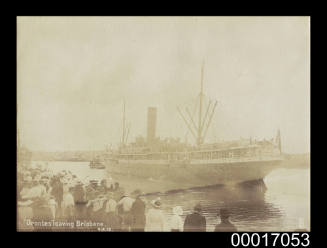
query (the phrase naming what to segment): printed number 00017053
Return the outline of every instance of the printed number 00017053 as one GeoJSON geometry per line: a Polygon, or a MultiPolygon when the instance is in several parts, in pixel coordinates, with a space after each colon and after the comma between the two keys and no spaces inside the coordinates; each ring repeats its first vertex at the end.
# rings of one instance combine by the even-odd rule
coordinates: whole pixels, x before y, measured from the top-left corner
{"type": "Polygon", "coordinates": [[[252,234],[244,233],[240,234],[235,232],[231,237],[231,242],[232,246],[237,247],[258,247],[260,244],[266,247],[273,247],[280,246],[286,247],[290,246],[295,247],[308,247],[310,243],[309,237],[309,233],[266,233],[261,235],[257,233],[250,233],[252,234]]]}

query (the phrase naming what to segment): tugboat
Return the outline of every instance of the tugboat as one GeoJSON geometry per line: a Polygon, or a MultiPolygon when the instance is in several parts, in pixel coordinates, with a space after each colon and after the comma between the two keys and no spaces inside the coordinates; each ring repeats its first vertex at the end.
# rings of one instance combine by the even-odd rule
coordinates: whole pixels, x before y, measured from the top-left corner
{"type": "Polygon", "coordinates": [[[101,162],[98,158],[94,159],[90,162],[90,165],[89,163],[90,168],[95,169],[105,169],[105,165],[102,163],[101,162]]]}

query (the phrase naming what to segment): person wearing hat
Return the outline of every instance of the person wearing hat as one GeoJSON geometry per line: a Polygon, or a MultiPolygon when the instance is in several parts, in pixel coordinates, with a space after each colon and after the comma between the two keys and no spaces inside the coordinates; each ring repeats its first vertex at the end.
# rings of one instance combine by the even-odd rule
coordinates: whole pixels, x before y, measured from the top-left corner
{"type": "MultiPolygon", "coordinates": [[[[45,186],[43,185],[38,181],[36,181],[34,186],[29,192],[27,196],[27,199],[31,199],[33,202],[31,205],[33,213],[33,217],[32,220],[38,222],[43,221],[47,222],[53,220],[51,210],[48,204],[49,197],[50,197],[46,190],[45,186]]],[[[51,230],[51,226],[34,226],[34,231],[38,231],[51,230]]]]}
{"type": "MultiPolygon", "coordinates": [[[[229,212],[228,210],[223,208],[223,209],[220,210],[220,215],[221,223],[215,226],[215,232],[236,232],[237,230],[235,226],[229,221],[229,212]]],[[[219,217],[219,212],[218,215],[219,217]]]]}
{"type": "Polygon", "coordinates": [[[107,194],[107,200],[105,209],[106,217],[106,222],[107,226],[112,230],[110,231],[118,231],[120,230],[120,226],[121,220],[118,215],[117,212],[117,203],[114,199],[114,193],[109,191],[107,194]]]}
{"type": "MultiPolygon", "coordinates": [[[[98,195],[95,199],[91,200],[90,199],[85,207],[89,209],[88,214],[87,214],[90,219],[95,222],[103,222],[105,219],[105,202],[107,201],[107,197],[106,196],[101,194],[102,195],[98,195]]],[[[96,231],[96,228],[95,229],[96,231]]]]}
{"type": "Polygon", "coordinates": [[[145,226],[146,217],[145,216],[145,207],[146,207],[144,202],[141,198],[141,195],[145,194],[138,189],[131,194],[136,198],[132,206],[131,210],[132,216],[133,214],[132,231],[139,232],[144,232],[145,226]]]}
{"type": "Polygon", "coordinates": [[[108,191],[114,191],[114,183],[112,178],[110,177],[109,176],[106,180],[106,187],[108,191]]]}
{"type": "Polygon", "coordinates": [[[66,193],[65,191],[63,195],[62,206],[62,212],[63,216],[69,220],[71,220],[72,219],[74,215],[75,205],[74,198],[71,192],[68,190],[66,193]]]}
{"type": "Polygon", "coordinates": [[[50,196],[50,198],[48,202],[49,207],[51,211],[52,217],[54,220],[56,217],[56,210],[58,206],[57,202],[55,200],[54,196],[50,196]]]}
{"type": "Polygon", "coordinates": [[[84,188],[84,186],[81,181],[78,180],[76,183],[75,187],[73,189],[73,196],[75,204],[75,210],[76,218],[80,220],[82,220],[86,219],[86,207],[85,207],[87,203],[86,196],[86,192],[84,188]]]}
{"type": "Polygon", "coordinates": [[[112,192],[108,192],[107,195],[106,194],[108,201],[107,199],[106,208],[106,212],[108,213],[112,212],[116,212],[117,203],[114,199],[114,193],[112,192]]]}
{"type": "Polygon", "coordinates": [[[183,222],[181,216],[183,214],[183,210],[181,206],[175,206],[173,209],[173,215],[170,222],[170,227],[172,232],[178,232],[183,231],[183,222]]]}
{"type": "Polygon", "coordinates": [[[145,231],[152,232],[160,232],[164,231],[165,222],[165,218],[163,213],[161,209],[161,202],[160,198],[158,198],[152,201],[151,202],[152,208],[149,210],[146,216],[146,220],[145,231]]]}
{"type": "Polygon", "coordinates": [[[59,175],[54,177],[50,184],[52,188],[51,192],[54,197],[56,202],[57,202],[58,206],[56,212],[57,210],[56,216],[60,216],[62,215],[62,211],[61,207],[63,199],[63,184],[60,179],[60,173],[59,175]]]}
{"type": "Polygon", "coordinates": [[[115,199],[117,202],[124,197],[125,193],[125,192],[124,188],[121,187],[118,182],[115,182],[115,185],[113,190],[115,195],[115,199]]]}
{"type": "Polygon", "coordinates": [[[25,197],[30,198],[41,198],[45,196],[47,192],[45,187],[41,182],[40,180],[34,180],[33,179],[32,186],[29,191],[28,194],[25,195],[25,197]]]}
{"type": "Polygon", "coordinates": [[[135,199],[132,194],[130,195],[126,194],[118,201],[117,206],[117,208],[119,216],[122,218],[122,230],[125,231],[131,231],[133,219],[133,216],[131,212],[132,206],[135,200],[135,199]]]}
{"type": "Polygon", "coordinates": [[[19,195],[18,196],[19,200],[26,199],[33,184],[31,177],[30,180],[26,180],[21,186],[22,190],[21,190],[19,195]]]}
{"type": "Polygon", "coordinates": [[[201,215],[202,209],[202,207],[200,203],[198,203],[194,208],[194,212],[186,216],[184,223],[184,232],[205,232],[206,230],[206,221],[205,217],[201,215]]]}

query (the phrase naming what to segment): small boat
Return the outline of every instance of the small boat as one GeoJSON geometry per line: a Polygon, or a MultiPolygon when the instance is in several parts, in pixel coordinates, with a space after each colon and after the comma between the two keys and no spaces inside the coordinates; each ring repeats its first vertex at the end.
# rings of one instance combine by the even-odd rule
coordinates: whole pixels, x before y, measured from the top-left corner
{"type": "Polygon", "coordinates": [[[95,159],[91,161],[89,165],[91,167],[89,168],[100,169],[105,169],[105,165],[104,164],[99,161],[101,160],[95,159]]]}

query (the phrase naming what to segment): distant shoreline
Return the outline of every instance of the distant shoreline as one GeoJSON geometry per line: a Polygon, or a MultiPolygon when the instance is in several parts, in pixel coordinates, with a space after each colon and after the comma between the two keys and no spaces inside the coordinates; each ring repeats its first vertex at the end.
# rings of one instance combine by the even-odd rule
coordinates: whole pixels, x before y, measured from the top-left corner
{"type": "Polygon", "coordinates": [[[304,154],[285,154],[285,159],[282,163],[283,168],[310,168],[310,154],[308,153],[304,154]]]}

